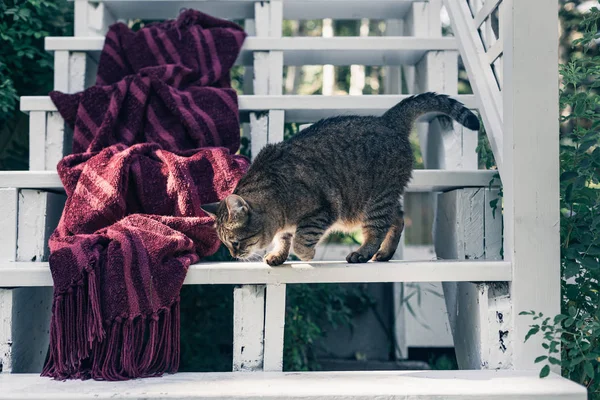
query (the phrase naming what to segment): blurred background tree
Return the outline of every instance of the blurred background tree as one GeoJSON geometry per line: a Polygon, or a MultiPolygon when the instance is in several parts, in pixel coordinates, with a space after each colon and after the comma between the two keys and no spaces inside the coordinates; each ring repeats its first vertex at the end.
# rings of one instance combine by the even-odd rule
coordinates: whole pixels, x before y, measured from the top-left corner
{"type": "Polygon", "coordinates": [[[46,95],[53,87],[53,55],[44,50],[44,37],[72,35],[73,25],[73,5],[66,0],[0,0],[0,170],[28,170],[28,151],[29,143],[27,116],[18,111],[19,95],[46,95]]]}

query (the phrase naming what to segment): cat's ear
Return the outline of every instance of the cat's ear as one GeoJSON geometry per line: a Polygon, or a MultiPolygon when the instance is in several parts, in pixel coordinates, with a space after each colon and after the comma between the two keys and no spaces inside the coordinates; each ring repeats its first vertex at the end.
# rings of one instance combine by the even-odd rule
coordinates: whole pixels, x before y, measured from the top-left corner
{"type": "Polygon", "coordinates": [[[220,202],[214,202],[216,203],[212,203],[201,205],[202,210],[206,212],[210,217],[216,218],[216,214],[220,204],[220,202]]]}
{"type": "Polygon", "coordinates": [[[241,197],[237,195],[232,194],[225,199],[225,203],[227,207],[229,215],[229,220],[234,221],[238,223],[243,223],[247,220],[249,211],[249,207],[246,201],[241,197]]]}

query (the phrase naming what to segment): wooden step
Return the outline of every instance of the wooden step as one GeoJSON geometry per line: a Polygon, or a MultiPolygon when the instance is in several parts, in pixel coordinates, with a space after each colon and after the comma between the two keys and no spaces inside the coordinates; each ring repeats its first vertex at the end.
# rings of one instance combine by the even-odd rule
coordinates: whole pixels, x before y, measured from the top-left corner
{"type": "MultiPolygon", "coordinates": [[[[506,261],[450,260],[416,261],[399,261],[393,260],[385,263],[350,264],[338,261],[298,262],[288,262],[282,266],[272,267],[262,262],[210,262],[193,264],[188,271],[184,284],[265,284],[332,283],[364,283],[401,282],[454,282],[511,281],[511,263],[506,261]]],[[[0,287],[52,286],[52,280],[47,262],[0,262],[0,287]]]]}
{"type": "MultiPolygon", "coordinates": [[[[340,96],[306,95],[238,95],[239,110],[243,120],[247,120],[249,112],[259,112],[273,110],[285,110],[285,122],[314,122],[324,118],[340,115],[380,115],[407,97],[409,95],[372,95],[352,96],[348,95],[340,96]]],[[[56,111],[56,107],[48,96],[21,96],[20,109],[24,112],[39,111],[52,112],[56,111]]],[[[458,95],[452,97],[461,102],[469,109],[476,109],[478,104],[474,95],[458,95]]],[[[428,116],[424,116],[421,120],[426,120],[428,116]]]]}
{"type": "MultiPolygon", "coordinates": [[[[499,182],[493,178],[497,175],[496,171],[490,170],[464,171],[432,170],[415,170],[407,191],[412,192],[443,192],[454,189],[472,187],[488,187],[493,180],[492,186],[498,186],[499,182]]],[[[56,171],[0,171],[0,188],[41,189],[60,191],[64,190],[61,182],[56,171]]]]}
{"type": "Polygon", "coordinates": [[[80,381],[56,381],[33,374],[0,374],[0,399],[27,399],[36,400],[65,399],[209,399],[213,400],[222,399],[330,399],[365,400],[369,399],[426,400],[476,400],[492,399],[503,400],[586,400],[586,388],[553,373],[545,379],[538,378],[536,371],[488,370],[464,371],[387,371],[333,372],[288,372],[182,373],[155,378],[122,382],[80,381]]]}
{"type": "MultiPolygon", "coordinates": [[[[239,57],[236,63],[246,65],[253,65],[253,52],[283,51],[284,65],[321,65],[325,64],[340,65],[350,65],[354,64],[369,65],[412,65],[419,61],[428,51],[458,50],[457,43],[453,37],[427,38],[413,37],[334,37],[330,38],[316,37],[284,37],[280,38],[262,37],[248,37],[245,41],[239,57]]],[[[89,52],[96,58],[102,49],[104,42],[104,37],[45,37],[45,49],[50,51],[89,52]]]]}
{"type": "MultiPolygon", "coordinates": [[[[253,19],[255,14],[254,0],[197,0],[193,1],[137,0],[89,0],[93,4],[104,3],[108,11],[117,19],[144,19],[159,20],[176,17],[181,9],[196,9],[217,17],[231,19],[253,19]]],[[[367,2],[363,0],[330,0],[326,1],[318,0],[283,0],[283,19],[298,20],[306,20],[327,18],[344,19],[359,19],[363,18],[384,19],[403,19],[413,2],[421,0],[371,0],[367,2]]]]}

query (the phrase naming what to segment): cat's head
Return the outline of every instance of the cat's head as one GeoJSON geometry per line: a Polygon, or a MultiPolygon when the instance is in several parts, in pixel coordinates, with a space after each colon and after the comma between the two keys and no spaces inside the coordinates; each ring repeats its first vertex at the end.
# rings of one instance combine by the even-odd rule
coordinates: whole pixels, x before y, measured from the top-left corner
{"type": "Polygon", "coordinates": [[[268,218],[266,214],[254,208],[245,200],[240,196],[232,194],[220,202],[202,205],[202,209],[215,219],[215,228],[220,240],[227,247],[234,258],[239,258],[243,259],[248,257],[257,250],[266,248],[270,243],[273,237],[274,232],[269,227],[268,218]]]}

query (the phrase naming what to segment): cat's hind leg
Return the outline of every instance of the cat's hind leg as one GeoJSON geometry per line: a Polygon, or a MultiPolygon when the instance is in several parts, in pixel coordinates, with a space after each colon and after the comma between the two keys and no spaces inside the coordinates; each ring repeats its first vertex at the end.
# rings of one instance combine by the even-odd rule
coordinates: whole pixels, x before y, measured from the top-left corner
{"type": "Polygon", "coordinates": [[[321,210],[301,220],[296,229],[293,241],[293,249],[295,254],[303,261],[309,261],[313,259],[315,254],[315,247],[321,239],[326,231],[332,226],[332,217],[327,211],[321,210]]]}
{"type": "Polygon", "coordinates": [[[396,211],[396,216],[389,229],[384,240],[379,249],[373,258],[376,261],[389,261],[393,256],[398,246],[404,227],[404,220],[403,211],[401,205],[398,205],[396,211]]]}
{"type": "Polygon", "coordinates": [[[365,215],[362,224],[362,228],[364,239],[363,244],[355,251],[350,253],[346,258],[347,262],[352,263],[361,263],[368,262],[380,248],[396,216],[396,209],[399,198],[388,193],[378,197],[369,203],[365,210],[365,215]]]}
{"type": "Polygon", "coordinates": [[[275,247],[272,251],[265,255],[264,260],[268,265],[273,266],[277,266],[283,264],[287,260],[289,253],[291,245],[292,239],[292,233],[286,232],[281,233],[277,234],[274,240],[275,247]]]}

